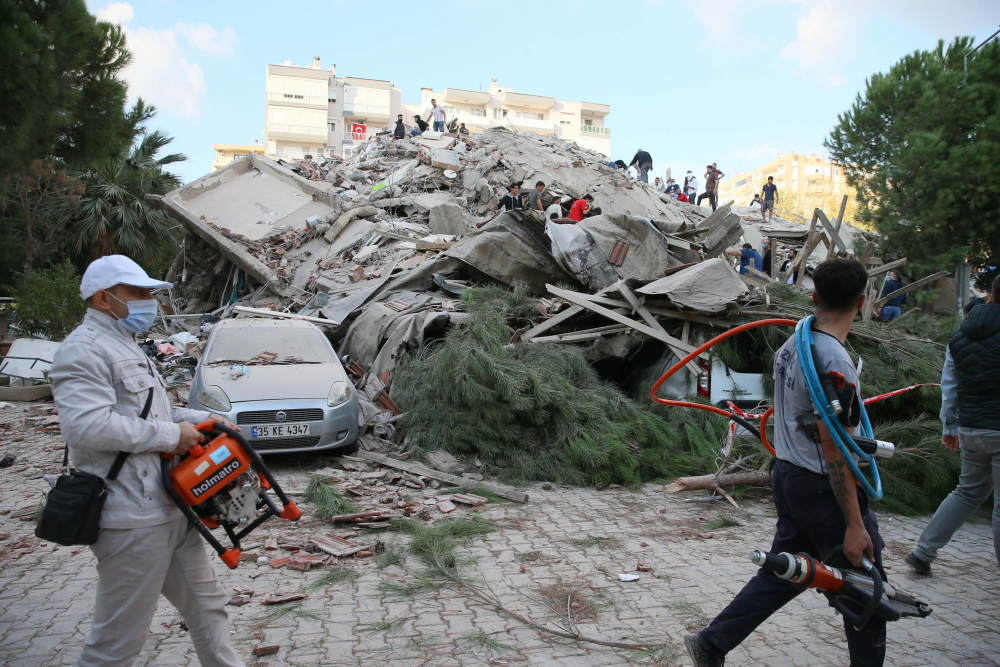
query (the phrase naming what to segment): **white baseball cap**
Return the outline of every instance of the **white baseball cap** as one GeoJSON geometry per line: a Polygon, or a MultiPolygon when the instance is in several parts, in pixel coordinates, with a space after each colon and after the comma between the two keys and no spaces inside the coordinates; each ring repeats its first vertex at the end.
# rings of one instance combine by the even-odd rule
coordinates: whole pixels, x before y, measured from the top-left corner
{"type": "Polygon", "coordinates": [[[80,291],[81,297],[85,300],[94,295],[97,291],[110,288],[119,284],[155,289],[172,288],[172,283],[152,279],[146,273],[136,262],[124,255],[112,255],[102,257],[92,262],[87,268],[81,280],[80,291]]]}

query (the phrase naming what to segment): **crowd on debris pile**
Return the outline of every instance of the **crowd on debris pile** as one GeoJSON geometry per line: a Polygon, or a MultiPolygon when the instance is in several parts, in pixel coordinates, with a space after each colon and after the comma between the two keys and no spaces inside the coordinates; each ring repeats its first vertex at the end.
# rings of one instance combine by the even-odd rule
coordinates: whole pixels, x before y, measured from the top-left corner
{"type": "MultiPolygon", "coordinates": [[[[640,333],[661,340],[675,353],[692,349],[681,328],[684,322],[727,315],[744,295],[764,289],[770,280],[796,281],[833,250],[852,255],[859,230],[835,220],[836,234],[776,218],[765,225],[754,208],[725,205],[704,207],[682,201],[697,192],[697,178],[658,187],[644,182],[652,157],[640,150],[630,166],[607,161],[606,156],[554,137],[496,128],[473,135],[432,130],[375,135],[345,160],[321,157],[288,163],[251,155],[152,201],[185,225],[185,240],[167,278],[176,284],[163,337],[186,331],[197,334],[205,318],[277,314],[314,318],[363,373],[387,386],[398,357],[438,337],[464,317],[461,295],[470,285],[523,283],[540,296],[562,300],[563,313],[548,309],[542,301],[532,329],[513,339],[528,342],[583,329],[585,341],[604,341],[640,333]],[[608,318],[611,326],[595,327],[580,312],[608,318]],[[725,252],[733,248],[740,257],[740,271],[725,252]],[[809,245],[804,262],[793,254],[809,245]]],[[[379,421],[378,438],[389,437],[388,415],[379,421]]],[[[716,183],[723,176],[712,164],[707,175],[716,183]]]]}

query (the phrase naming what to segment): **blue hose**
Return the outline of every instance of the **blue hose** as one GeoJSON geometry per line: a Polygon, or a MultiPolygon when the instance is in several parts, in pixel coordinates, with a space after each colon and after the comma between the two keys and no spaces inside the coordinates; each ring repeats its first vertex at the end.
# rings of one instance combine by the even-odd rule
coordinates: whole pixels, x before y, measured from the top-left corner
{"type": "MultiPolygon", "coordinates": [[[[840,450],[856,478],[869,497],[875,500],[881,499],[883,494],[882,484],[874,457],[862,451],[837,417],[825,396],[812,355],[813,337],[811,325],[816,316],[810,316],[799,321],[795,330],[796,349],[799,361],[811,399],[831,437],[840,450]],[[874,489],[862,472],[851,453],[870,465],[874,482],[874,489]]],[[[860,401],[862,436],[875,438],[864,405],[864,401],[860,401]]]]}

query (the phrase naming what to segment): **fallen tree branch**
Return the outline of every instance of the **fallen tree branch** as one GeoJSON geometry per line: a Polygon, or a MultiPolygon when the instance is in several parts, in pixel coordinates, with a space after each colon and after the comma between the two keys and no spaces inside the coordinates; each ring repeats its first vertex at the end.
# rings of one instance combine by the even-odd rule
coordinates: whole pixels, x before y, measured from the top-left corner
{"type": "Polygon", "coordinates": [[[735,486],[765,486],[771,484],[771,476],[770,472],[755,471],[727,474],[714,474],[677,478],[672,482],[664,487],[664,493],[675,493],[683,491],[704,490],[716,492],[726,498],[734,507],[739,508],[736,502],[721,488],[735,486]]]}

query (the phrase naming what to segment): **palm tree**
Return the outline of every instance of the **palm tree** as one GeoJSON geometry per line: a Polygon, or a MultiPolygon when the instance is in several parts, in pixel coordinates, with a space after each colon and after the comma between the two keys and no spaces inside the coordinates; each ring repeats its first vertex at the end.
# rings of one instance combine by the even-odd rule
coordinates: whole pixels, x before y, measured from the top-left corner
{"type": "Polygon", "coordinates": [[[159,130],[147,133],[145,125],[155,114],[155,107],[148,106],[140,98],[126,118],[135,130],[132,144],[122,148],[118,154],[96,165],[78,176],[87,187],[69,229],[71,246],[91,259],[110,254],[124,254],[134,258],[150,260],[161,254],[165,242],[171,239],[171,220],[164,212],[151,208],[144,199],[146,194],[165,194],[181,185],[180,178],[165,169],[168,165],[186,160],[184,154],[174,153],[159,157],[159,152],[172,141],[172,137],[159,130]]]}

